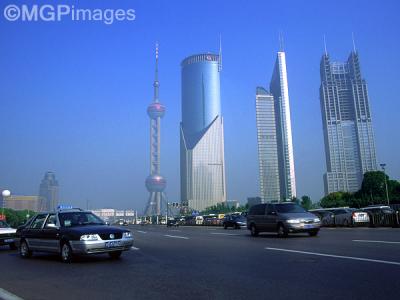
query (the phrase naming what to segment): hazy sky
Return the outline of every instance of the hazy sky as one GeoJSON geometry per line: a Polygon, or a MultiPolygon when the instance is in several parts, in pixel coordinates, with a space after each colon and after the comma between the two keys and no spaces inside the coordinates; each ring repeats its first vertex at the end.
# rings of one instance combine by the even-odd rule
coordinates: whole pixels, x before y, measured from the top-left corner
{"type": "Polygon", "coordinates": [[[279,45],[278,32],[283,31],[287,62],[298,196],[307,194],[317,201],[323,194],[323,174],[326,170],[319,98],[319,64],[323,49],[323,35],[326,35],[328,51],[333,60],[346,60],[352,48],[351,32],[355,35],[363,75],[368,84],[377,149],[378,161],[387,163],[387,171],[391,177],[400,178],[399,95],[400,78],[399,73],[400,34],[399,1],[233,1],[213,0],[191,1],[156,0],[62,1],[83,8],[132,8],[136,10],[136,21],[119,22],[109,25],[97,22],[7,22],[3,16],[3,8],[10,3],[56,3],[61,1],[24,1],[10,0],[1,2],[0,25],[0,187],[8,187],[14,194],[37,195],[40,181],[47,170],[54,171],[59,182],[61,202],[85,206],[88,199],[91,208],[100,207],[133,208],[142,212],[148,197],[144,181],[149,172],[149,120],[145,110],[152,100],[154,71],[154,42],[160,42],[160,100],[168,109],[162,124],[162,146],[161,169],[168,181],[167,194],[170,201],[179,201],[179,158],[180,86],[180,62],[187,56],[206,51],[217,52],[220,33],[223,44],[223,70],[221,76],[222,111],[224,119],[227,184],[228,199],[236,199],[245,202],[246,197],[259,195],[257,149],[255,121],[255,88],[259,85],[268,86],[279,45]]]}

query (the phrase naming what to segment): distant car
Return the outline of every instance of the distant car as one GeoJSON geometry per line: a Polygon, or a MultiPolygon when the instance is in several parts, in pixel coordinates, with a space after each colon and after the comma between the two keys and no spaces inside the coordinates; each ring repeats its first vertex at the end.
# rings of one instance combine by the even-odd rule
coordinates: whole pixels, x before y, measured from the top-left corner
{"type": "Polygon", "coordinates": [[[123,251],[129,250],[133,245],[133,240],[132,233],[128,230],[106,225],[102,220],[92,213],[78,209],[64,209],[56,212],[40,213],[33,218],[26,224],[18,228],[16,233],[19,246],[20,257],[29,258],[33,252],[48,252],[59,253],[63,262],[71,262],[74,255],[81,254],[93,254],[108,253],[111,258],[116,259],[120,257],[123,251]]]}
{"type": "Polygon", "coordinates": [[[179,225],[179,220],[175,219],[170,219],[167,221],[167,225],[166,223],[167,227],[169,227],[173,226],[178,227],[179,225]]]}
{"type": "Polygon", "coordinates": [[[353,208],[333,208],[331,209],[326,209],[329,211],[333,213],[335,217],[335,225],[338,226],[343,226],[347,227],[357,225],[363,223],[369,223],[369,218],[367,213],[353,208]]]}
{"type": "Polygon", "coordinates": [[[224,219],[222,224],[224,229],[227,229],[228,227],[232,227],[235,229],[239,229],[242,227],[246,227],[247,225],[247,221],[246,217],[241,215],[237,215],[233,214],[234,215],[225,215],[224,219]]]}
{"type": "Polygon", "coordinates": [[[15,242],[16,234],[16,229],[11,228],[9,224],[2,220],[0,220],[0,246],[7,245],[9,246],[11,250],[13,250],[17,249],[15,242]]]}
{"type": "Polygon", "coordinates": [[[300,233],[304,232],[309,234],[311,236],[316,236],[320,229],[320,219],[313,214],[308,212],[300,206],[294,203],[288,202],[283,203],[269,204],[260,204],[252,206],[247,216],[247,227],[251,232],[251,236],[256,236],[261,232],[276,232],[279,237],[287,237],[289,233],[300,233]]]}
{"type": "Polygon", "coordinates": [[[117,225],[122,226],[126,226],[129,224],[125,221],[123,220],[119,220],[114,224],[117,225]]]}

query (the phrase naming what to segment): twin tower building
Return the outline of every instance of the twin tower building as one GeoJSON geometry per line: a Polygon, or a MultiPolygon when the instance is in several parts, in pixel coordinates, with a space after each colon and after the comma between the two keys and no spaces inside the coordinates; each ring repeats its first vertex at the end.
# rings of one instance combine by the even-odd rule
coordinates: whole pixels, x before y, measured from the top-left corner
{"type": "MultiPolygon", "coordinates": [[[[227,202],[226,193],[223,119],[221,114],[220,73],[222,69],[221,54],[206,53],[187,57],[181,62],[181,70],[182,120],[180,124],[180,156],[181,206],[200,211],[218,203],[227,202]]],[[[376,169],[375,149],[366,83],[361,76],[358,55],[354,49],[347,63],[331,63],[328,54],[324,53],[321,63],[321,82],[320,95],[327,164],[327,172],[324,177],[326,193],[337,191],[355,191],[360,187],[363,174],[367,171],[376,169]]],[[[287,73],[285,52],[278,51],[269,88],[256,87],[256,116],[258,148],[260,191],[262,202],[276,202],[289,200],[296,196],[296,184],[287,73]]],[[[158,98],[158,48],[156,58],[156,76],[154,84],[154,102],[147,108],[151,121],[151,174],[146,181],[150,196],[146,211],[148,215],[160,214],[166,182],[160,174],[160,118],[164,115],[165,107],[160,104],[158,98]]]]}

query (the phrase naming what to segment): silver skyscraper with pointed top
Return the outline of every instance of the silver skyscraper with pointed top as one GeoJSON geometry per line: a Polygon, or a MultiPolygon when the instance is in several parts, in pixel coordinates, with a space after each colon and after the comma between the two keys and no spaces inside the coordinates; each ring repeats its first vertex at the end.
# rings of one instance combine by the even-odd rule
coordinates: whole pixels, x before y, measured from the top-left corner
{"type": "Polygon", "coordinates": [[[158,68],[158,59],[159,55],[158,50],[158,44],[156,44],[155,80],[153,84],[154,90],[153,102],[148,106],[147,111],[150,118],[150,176],[147,177],[145,184],[150,193],[148,202],[145,211],[145,215],[150,216],[161,215],[161,207],[165,197],[164,192],[166,185],[166,179],[160,175],[160,122],[165,113],[165,106],[160,103],[159,98],[159,91],[158,68]]]}
{"type": "Polygon", "coordinates": [[[259,86],[256,92],[256,110],[258,145],[259,169],[261,197],[263,202],[276,202],[289,200],[296,196],[296,186],[294,160],[291,122],[285,52],[282,50],[278,52],[270,84],[270,92],[259,86]]]}

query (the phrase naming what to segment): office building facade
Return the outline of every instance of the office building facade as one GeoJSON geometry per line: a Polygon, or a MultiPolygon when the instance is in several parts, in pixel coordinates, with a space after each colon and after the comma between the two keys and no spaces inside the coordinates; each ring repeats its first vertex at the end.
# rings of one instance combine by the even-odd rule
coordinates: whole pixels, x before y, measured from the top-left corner
{"type": "Polygon", "coordinates": [[[354,49],[346,62],[331,62],[327,52],[322,57],[320,67],[321,84],[320,89],[320,102],[322,115],[327,171],[324,175],[325,194],[338,191],[355,192],[361,187],[364,172],[377,170],[375,143],[366,81],[362,77],[358,54],[354,49]]]}
{"type": "Polygon", "coordinates": [[[285,52],[279,51],[277,56],[270,83],[270,92],[259,86],[256,91],[256,115],[258,144],[259,174],[261,198],[263,202],[275,202],[288,201],[296,196],[296,186],[294,160],[291,123],[290,109],[288,87],[285,52]]]}
{"type": "Polygon", "coordinates": [[[256,119],[258,148],[259,172],[261,198],[263,203],[278,201],[281,197],[280,190],[278,156],[277,133],[276,127],[275,104],[274,97],[262,87],[258,87],[256,91],[256,119]]]}
{"type": "Polygon", "coordinates": [[[36,212],[38,212],[40,208],[40,200],[39,196],[35,196],[15,195],[11,195],[9,196],[4,198],[4,208],[7,208],[15,210],[28,210],[36,212]]]}
{"type": "Polygon", "coordinates": [[[196,210],[201,210],[218,203],[226,202],[225,166],[224,155],[224,139],[223,120],[221,114],[220,85],[220,74],[221,68],[220,55],[210,54],[200,54],[188,57],[181,62],[182,72],[182,121],[180,125],[180,165],[181,187],[181,202],[183,206],[196,210]]]}

